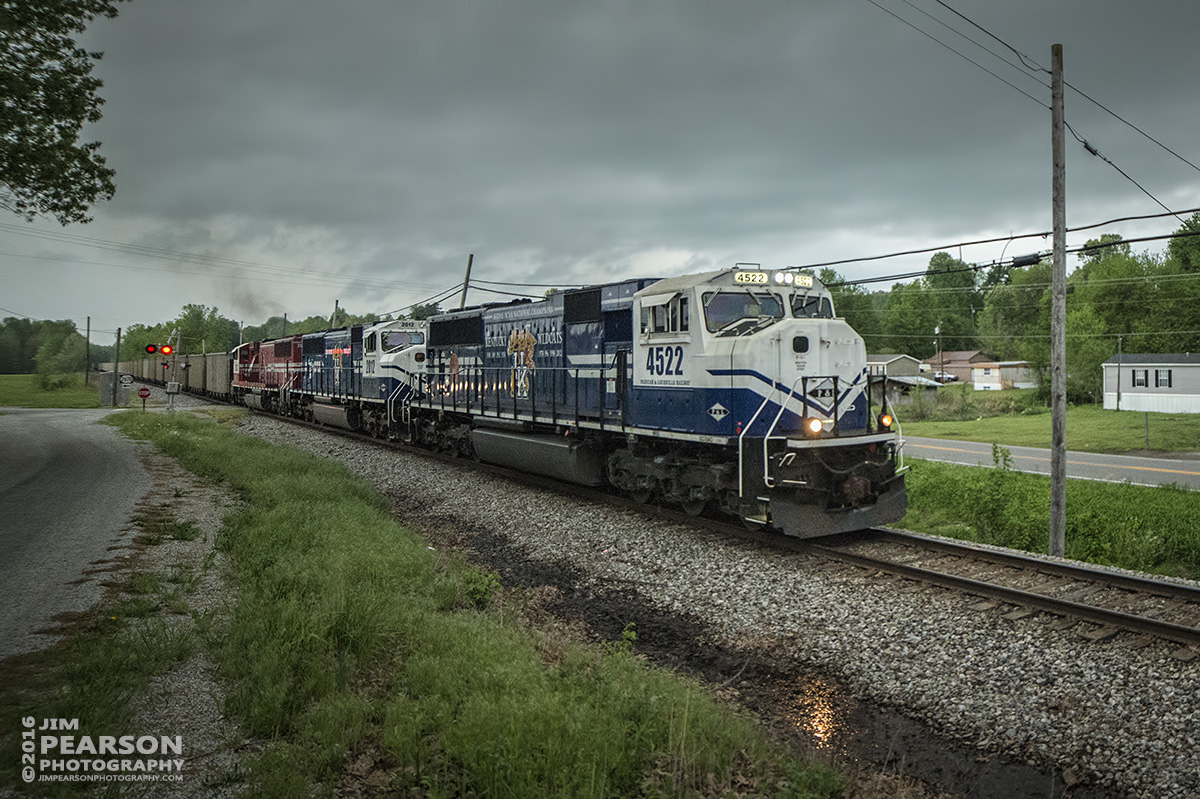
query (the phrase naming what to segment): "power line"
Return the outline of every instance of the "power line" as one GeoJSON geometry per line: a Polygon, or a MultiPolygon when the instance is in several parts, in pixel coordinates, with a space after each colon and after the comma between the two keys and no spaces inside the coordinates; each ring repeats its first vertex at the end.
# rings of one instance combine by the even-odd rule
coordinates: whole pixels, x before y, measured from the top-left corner
{"type": "MultiPolygon", "coordinates": [[[[960,37],[965,39],[991,55],[998,60],[1016,70],[1025,77],[1033,81],[1043,88],[1049,90],[1050,86],[1026,70],[1031,69],[1023,62],[1023,56],[1013,48],[1009,47],[1022,61],[1022,66],[1018,66],[984,45],[933,15],[917,6],[909,0],[903,0],[904,3],[923,15],[960,37]]],[[[1003,42],[953,9],[946,6],[949,10],[998,41],[1003,42]]]]}
{"type": "MultiPolygon", "coordinates": [[[[1200,167],[1158,140],[1128,120],[1121,116],[1068,81],[1064,80],[1064,84],[1079,95],[1178,159],[1200,172],[1200,167]]],[[[997,36],[951,7],[942,0],[935,0],[940,5],[996,41],[1015,54],[1028,69],[1036,69],[1042,72],[1050,72],[1032,58],[1022,53],[997,36]],[[1033,67],[1028,66],[1027,60],[1033,62],[1033,67]]]]}
{"type": "Polygon", "coordinates": [[[1028,69],[1032,70],[1036,67],[1037,70],[1049,74],[1049,70],[1043,67],[1031,58],[1025,55],[1009,44],[977,23],[970,19],[940,0],[936,0],[937,3],[982,32],[1015,54],[1028,69]],[[1026,62],[1026,58],[1034,63],[1034,67],[1030,67],[1026,62]]]}
{"type": "Polygon", "coordinates": [[[876,2],[876,0],[867,0],[871,4],[945,48],[972,64],[1044,108],[1050,108],[1045,103],[961,52],[942,41],[936,37],[876,2]]]}
{"type": "MultiPolygon", "coordinates": [[[[65,233],[60,231],[33,230],[7,223],[0,223],[0,229],[19,235],[51,242],[64,243],[130,254],[155,259],[174,261],[219,269],[238,269],[236,274],[217,273],[222,277],[238,278],[245,271],[268,275],[301,276],[307,278],[318,277],[343,284],[348,281],[357,281],[379,288],[396,288],[399,284],[382,279],[326,272],[320,272],[304,268],[265,264],[259,262],[199,254],[65,233]]],[[[127,265],[115,264],[96,264],[121,267],[127,265]]],[[[46,258],[46,256],[20,256],[46,258]]],[[[430,288],[426,284],[420,288],[430,288]]]]}
{"type": "MultiPolygon", "coordinates": [[[[1040,105],[1047,107],[1039,100],[914,24],[885,8],[874,0],[867,1],[983,70],[1028,98],[1032,99],[1040,105]]],[[[1089,152],[1105,161],[1156,203],[1167,211],[1172,210],[1162,202],[1111,160],[1078,135],[1069,124],[1065,124],[1074,137],[1082,143],[1089,152]]],[[[1001,44],[1015,54],[1028,69],[1034,69],[1025,63],[1028,57],[994,34],[940,0],[936,0],[938,4],[1001,44]]],[[[1098,102],[1075,87],[1071,86],[1079,94],[1178,158],[1194,168],[1200,170],[1197,166],[1098,102]]],[[[995,56],[991,50],[913,5],[909,0],[903,1],[911,7],[995,56]]],[[[1037,69],[1043,72],[1048,70],[1034,62],[1037,69]]],[[[1001,59],[1006,65],[1015,66],[1005,59],[1001,59]]],[[[1039,85],[1046,86],[1039,81],[1039,85]]]]}
{"type": "Polygon", "coordinates": [[[1181,222],[1185,221],[1146,189],[1111,160],[1098,151],[1098,149],[1080,136],[1069,123],[1064,123],[1065,126],[1071,133],[1084,147],[1088,152],[1104,161],[1114,168],[1124,177],[1135,185],[1145,194],[1157,204],[1176,217],[1181,222]]]}
{"type": "MultiPolygon", "coordinates": [[[[880,260],[930,252],[947,251],[962,247],[1011,241],[1024,238],[1047,237],[1053,234],[1049,231],[1042,231],[995,238],[961,242],[871,256],[853,258],[817,263],[806,264],[789,268],[812,269],[845,264],[880,260]]],[[[1168,209],[1167,213],[1131,216],[1114,219],[1099,223],[1067,228],[1067,232],[1077,232],[1120,222],[1153,219],[1165,216],[1177,216],[1181,213],[1191,213],[1200,212],[1200,206],[1175,212],[1168,209]]]]}
{"type": "MultiPolygon", "coordinates": [[[[1108,242],[1089,244],[1066,250],[1067,254],[1089,253],[1098,250],[1120,245],[1178,238],[1186,238],[1200,236],[1200,231],[1187,231],[1163,235],[1124,239],[1108,242]]],[[[932,273],[926,270],[825,284],[828,288],[926,277],[932,273]]],[[[1016,263],[1024,260],[1027,256],[1017,256],[1010,259],[981,264],[967,264],[960,268],[937,270],[931,274],[939,275],[960,273],[970,271],[980,271],[984,269],[1002,266],[1014,267],[1034,264],[1016,263]]]]}

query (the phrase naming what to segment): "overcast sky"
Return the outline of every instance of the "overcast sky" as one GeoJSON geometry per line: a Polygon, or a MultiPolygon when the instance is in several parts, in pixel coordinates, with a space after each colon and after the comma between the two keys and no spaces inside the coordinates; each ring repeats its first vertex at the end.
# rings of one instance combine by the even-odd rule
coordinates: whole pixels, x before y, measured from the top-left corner
{"type": "MultiPolygon", "coordinates": [[[[335,298],[353,313],[397,311],[455,286],[474,252],[473,280],[567,286],[635,276],[670,276],[749,261],[774,268],[1051,229],[1051,129],[1049,74],[1017,70],[941,24],[960,30],[1013,63],[1016,55],[933,0],[558,2],[360,0],[316,4],[277,0],[132,0],[115,19],[94,22],[84,44],[106,52],[96,71],[104,83],[104,120],[86,130],[116,171],[117,194],[83,227],[0,216],[0,314],[92,322],[94,341],[110,344],[115,327],[173,319],[184,303],[203,303],[249,325],[285,311],[291,319],[331,312],[335,298]],[[896,14],[997,74],[992,76],[892,15],[896,14]]],[[[950,6],[1045,68],[1054,42],[1063,43],[1066,80],[1191,162],[1200,165],[1199,4],[1192,0],[946,0],[950,6]]],[[[1200,172],[1069,89],[1065,116],[1076,132],[1172,210],[1200,207],[1200,172]]],[[[1163,211],[1155,201],[1067,135],[1068,226],[1163,211]]],[[[848,280],[924,269],[929,255],[838,266],[848,280]]],[[[1108,231],[1131,237],[1169,233],[1180,223],[1172,217],[1071,234],[1069,247],[1108,231]]],[[[964,260],[990,263],[1006,245],[963,247],[964,260]]],[[[1049,238],[1009,244],[1006,256],[1050,249],[1049,238]]],[[[471,288],[468,303],[503,299],[471,288]]]]}

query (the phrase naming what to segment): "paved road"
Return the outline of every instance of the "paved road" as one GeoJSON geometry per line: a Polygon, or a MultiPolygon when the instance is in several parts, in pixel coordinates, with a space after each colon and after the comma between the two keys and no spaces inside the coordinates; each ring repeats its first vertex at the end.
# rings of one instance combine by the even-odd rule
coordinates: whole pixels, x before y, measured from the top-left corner
{"type": "Polygon", "coordinates": [[[120,544],[130,542],[131,534],[124,531],[138,501],[149,489],[152,481],[141,465],[136,445],[118,434],[112,427],[94,423],[112,410],[53,410],[0,408],[0,644],[0,657],[40,649],[52,643],[53,638],[35,632],[50,625],[59,613],[87,610],[101,598],[105,572],[88,573],[98,561],[124,554],[120,544]]]}
{"type": "MultiPolygon", "coordinates": [[[[1200,460],[1112,455],[1067,451],[1066,467],[1067,477],[1112,482],[1128,482],[1133,484],[1158,486],[1172,483],[1200,490],[1200,460]]],[[[991,467],[993,463],[992,446],[984,443],[910,437],[906,436],[904,450],[906,456],[930,460],[991,467]]],[[[1049,475],[1050,470],[1051,450],[1026,447],[1007,447],[1012,457],[1012,468],[1018,471],[1049,475]]]]}

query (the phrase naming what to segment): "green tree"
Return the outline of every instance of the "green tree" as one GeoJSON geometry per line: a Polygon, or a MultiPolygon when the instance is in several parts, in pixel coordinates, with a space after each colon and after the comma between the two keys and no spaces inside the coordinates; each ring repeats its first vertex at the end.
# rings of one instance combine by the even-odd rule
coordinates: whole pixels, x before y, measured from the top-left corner
{"type": "Polygon", "coordinates": [[[411,307],[408,318],[415,320],[423,320],[437,314],[441,313],[440,303],[431,303],[429,304],[418,304],[411,307]]]}
{"type": "Polygon", "coordinates": [[[63,225],[88,222],[87,208],[99,198],[110,199],[114,193],[113,172],[98,152],[99,142],[79,143],[82,125],[100,120],[103,101],[96,93],[103,83],[91,74],[94,64],[103,54],[79,48],[74,39],[96,16],[115,17],[117,0],[6,0],[0,7],[0,96],[4,105],[0,118],[0,206],[31,220],[39,213],[51,214],[63,225]]]}
{"type": "Polygon", "coordinates": [[[32,320],[16,317],[4,318],[0,326],[0,374],[30,374],[34,372],[34,361],[38,348],[37,330],[32,320]]]}
{"type": "Polygon", "coordinates": [[[1170,259],[1176,262],[1181,269],[1186,272],[1193,272],[1200,271],[1200,212],[1196,212],[1175,231],[1176,236],[1169,240],[1168,253],[1170,259]],[[1185,237],[1179,234],[1190,234],[1185,237]]]}
{"type": "Polygon", "coordinates": [[[179,330],[179,353],[221,352],[228,351],[237,344],[237,327],[236,323],[220,315],[216,307],[210,308],[204,305],[188,304],[183,307],[172,328],[179,330]]]}
{"type": "Polygon", "coordinates": [[[1099,403],[1103,401],[1102,390],[1102,371],[1101,364],[1115,353],[1115,345],[1104,329],[1104,322],[1090,305],[1081,304],[1067,310],[1066,319],[1066,391],[1068,401],[1078,403],[1099,403]]]}
{"type": "Polygon", "coordinates": [[[39,326],[39,345],[36,357],[36,369],[37,381],[42,388],[58,388],[81,379],[85,363],[86,341],[77,331],[72,321],[42,321],[39,326]]]}
{"type": "Polygon", "coordinates": [[[927,295],[930,308],[936,310],[937,324],[941,331],[942,348],[946,350],[964,350],[975,349],[978,343],[975,316],[983,307],[984,303],[977,286],[977,272],[967,264],[945,252],[938,252],[931,257],[923,283],[927,295]]]}
{"type": "Polygon", "coordinates": [[[981,348],[1003,360],[1015,360],[1023,357],[1022,347],[1025,337],[1048,336],[1048,327],[1043,330],[1041,323],[1042,298],[1048,293],[1052,275],[1052,264],[1047,260],[1018,270],[1011,270],[1007,281],[994,284],[984,295],[982,311],[978,315],[978,334],[981,348]]]}
{"type": "Polygon", "coordinates": [[[863,338],[868,353],[890,352],[882,335],[884,331],[881,315],[871,294],[858,285],[836,285],[845,281],[844,277],[831,268],[826,267],[820,270],[818,277],[819,281],[830,288],[833,299],[835,313],[846,320],[863,338]]]}
{"type": "Polygon", "coordinates": [[[883,338],[884,352],[905,353],[917,358],[924,358],[933,355],[936,349],[935,329],[939,323],[937,309],[933,306],[922,282],[919,280],[909,284],[894,284],[888,296],[882,319],[884,331],[883,338]]]}

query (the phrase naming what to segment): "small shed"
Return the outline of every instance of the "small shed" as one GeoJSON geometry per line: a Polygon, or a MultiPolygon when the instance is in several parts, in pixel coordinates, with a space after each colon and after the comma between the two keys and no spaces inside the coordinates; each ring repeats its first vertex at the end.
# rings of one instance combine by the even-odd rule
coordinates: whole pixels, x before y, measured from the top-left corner
{"type": "Polygon", "coordinates": [[[1026,361],[984,361],[973,363],[971,371],[971,379],[975,390],[1000,390],[1018,388],[1033,388],[1037,385],[1035,377],[1026,361]]]}
{"type": "Polygon", "coordinates": [[[907,376],[919,376],[921,363],[917,358],[904,354],[867,354],[867,361],[868,375],[879,376],[885,375],[890,377],[907,376]]]}
{"type": "Polygon", "coordinates": [[[1103,363],[1104,409],[1176,413],[1200,413],[1200,353],[1126,354],[1113,357],[1103,363]]]}

